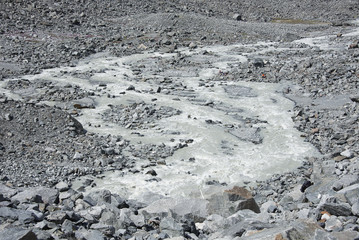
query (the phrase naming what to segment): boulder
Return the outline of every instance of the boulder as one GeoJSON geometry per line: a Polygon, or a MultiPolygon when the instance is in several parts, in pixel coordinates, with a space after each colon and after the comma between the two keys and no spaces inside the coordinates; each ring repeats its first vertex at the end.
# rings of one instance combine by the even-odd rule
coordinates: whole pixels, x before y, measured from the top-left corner
{"type": "Polygon", "coordinates": [[[256,213],[260,213],[260,209],[255,200],[253,199],[255,198],[250,198],[248,199],[237,201],[237,204],[236,211],[247,209],[251,210],[256,213]]]}
{"type": "Polygon", "coordinates": [[[347,201],[350,205],[353,205],[359,198],[359,184],[354,184],[350,186],[342,189],[343,190],[338,191],[338,194],[343,194],[345,197],[347,201]]]}
{"type": "Polygon", "coordinates": [[[165,217],[165,218],[161,220],[160,224],[160,228],[162,232],[166,233],[171,237],[178,237],[182,235],[183,235],[183,227],[177,222],[173,218],[169,217],[165,217]]]}
{"type": "Polygon", "coordinates": [[[340,179],[334,182],[333,185],[333,189],[337,191],[342,190],[340,189],[345,188],[354,184],[359,183],[359,175],[355,175],[354,174],[350,175],[345,175],[340,179]]]}
{"type": "Polygon", "coordinates": [[[332,215],[339,216],[350,216],[352,212],[351,211],[351,206],[347,203],[324,203],[320,205],[319,208],[322,211],[326,211],[332,215]]]}
{"type": "Polygon", "coordinates": [[[51,212],[47,217],[46,215],[46,219],[51,222],[54,222],[58,224],[62,224],[65,220],[66,219],[68,219],[68,215],[66,214],[67,213],[61,210],[59,210],[57,211],[51,212]]]}
{"type": "Polygon", "coordinates": [[[19,228],[15,227],[17,228],[6,228],[2,230],[0,230],[0,240],[35,240],[39,239],[37,237],[33,231],[29,229],[25,229],[19,228]]]}
{"type": "Polygon", "coordinates": [[[343,222],[336,216],[330,216],[330,217],[325,223],[325,230],[330,231],[330,232],[335,231],[337,232],[343,230],[343,222]]]}
{"type": "Polygon", "coordinates": [[[104,235],[99,231],[97,230],[92,230],[80,229],[76,231],[75,234],[76,239],[89,240],[104,240],[106,239],[104,235]]]}
{"type": "Polygon", "coordinates": [[[113,226],[105,225],[107,224],[97,223],[96,224],[92,224],[90,228],[96,230],[97,230],[108,236],[112,236],[115,232],[115,228],[113,226]]]}
{"type": "MultiPolygon", "coordinates": [[[[289,224],[284,222],[280,225],[273,225],[269,228],[263,228],[263,230],[254,229],[252,230],[248,229],[243,235],[242,239],[248,240],[269,239],[281,240],[288,239],[313,239],[314,234],[315,236],[319,232],[326,234],[326,233],[316,222],[307,220],[299,220],[289,224]]],[[[322,239],[327,239],[326,237],[322,239]]]]}
{"type": "Polygon", "coordinates": [[[4,198],[8,199],[15,195],[17,192],[17,190],[11,188],[3,184],[0,184],[0,192],[3,196],[4,198]]]}
{"type": "Polygon", "coordinates": [[[351,210],[352,210],[352,214],[356,216],[359,216],[359,200],[353,204],[351,210]]]}
{"type": "Polygon", "coordinates": [[[58,183],[55,185],[55,188],[59,190],[61,192],[67,191],[69,189],[69,185],[66,183],[62,181],[58,183]]]}
{"type": "Polygon", "coordinates": [[[208,202],[207,200],[197,199],[189,199],[181,198],[177,199],[171,198],[161,199],[152,203],[148,206],[139,210],[139,213],[144,215],[147,219],[155,216],[166,217],[170,215],[175,219],[184,217],[188,217],[193,218],[197,221],[202,221],[208,216],[208,212],[207,208],[208,202]]]}
{"type": "Polygon", "coordinates": [[[57,203],[58,201],[58,197],[59,193],[58,190],[50,188],[44,187],[31,187],[33,188],[28,188],[23,191],[18,193],[11,198],[12,201],[18,201],[21,203],[31,201],[38,201],[46,204],[50,204],[57,203]]]}
{"type": "Polygon", "coordinates": [[[88,202],[91,206],[106,204],[111,204],[111,192],[108,190],[100,190],[98,191],[92,192],[87,195],[84,197],[84,201],[88,202]]]}

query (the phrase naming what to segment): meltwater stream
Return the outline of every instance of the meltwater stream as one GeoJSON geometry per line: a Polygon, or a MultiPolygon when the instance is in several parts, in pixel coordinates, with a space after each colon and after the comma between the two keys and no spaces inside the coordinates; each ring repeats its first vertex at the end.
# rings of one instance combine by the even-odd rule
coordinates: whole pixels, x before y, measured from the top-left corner
{"type": "MultiPolygon", "coordinates": [[[[94,96],[84,100],[95,107],[82,109],[82,115],[78,119],[88,131],[103,134],[121,135],[130,142],[130,147],[138,148],[146,144],[173,146],[186,142],[188,146],[175,151],[173,155],[164,159],[155,159],[155,163],[144,169],[143,166],[150,164],[150,159],[136,158],[129,150],[122,153],[135,160],[137,172],[125,170],[105,173],[101,178],[95,178],[96,187],[90,190],[107,189],[127,198],[152,200],[163,196],[180,197],[205,197],[221,189],[252,181],[266,178],[276,173],[281,173],[293,170],[307,157],[318,154],[315,148],[301,138],[292,121],[294,103],[282,95],[282,85],[276,84],[233,81],[226,79],[227,72],[256,56],[259,52],[274,48],[269,44],[251,45],[213,46],[204,48],[190,49],[184,48],[175,53],[148,52],[124,57],[111,57],[105,54],[95,56],[80,62],[77,66],[49,69],[38,75],[25,77],[31,81],[36,81],[40,79],[51,81],[63,86],[67,84],[78,85],[84,90],[93,92],[94,96]],[[154,170],[158,176],[146,174],[149,170],[154,170]],[[154,109],[151,115],[144,112],[149,109],[154,109]],[[156,118],[150,117],[156,112],[160,113],[156,118]]],[[[52,102],[46,104],[61,104],[52,102]]]]}

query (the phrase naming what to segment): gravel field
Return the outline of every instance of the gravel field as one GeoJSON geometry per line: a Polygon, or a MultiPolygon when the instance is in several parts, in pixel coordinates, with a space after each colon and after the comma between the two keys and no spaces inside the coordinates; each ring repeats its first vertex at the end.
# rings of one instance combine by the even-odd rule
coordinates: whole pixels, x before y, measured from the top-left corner
{"type": "MultiPolygon", "coordinates": [[[[19,1],[2,0],[0,6],[0,138],[0,239],[246,239],[359,239],[359,80],[359,35],[355,21],[359,14],[358,1],[267,1],[202,0],[152,1],[67,1],[19,1]],[[202,47],[233,44],[244,44],[240,52],[257,57],[221,73],[200,85],[208,89],[224,81],[239,81],[287,84],[282,94],[295,102],[292,120],[305,141],[314,145],[322,155],[307,158],[298,169],[244,186],[237,186],[206,199],[154,198],[131,200],[105,190],[89,193],[83,190],[96,184],[89,177],[79,188],[72,187],[72,181],[81,176],[95,176],[110,171],[118,170],[136,173],[140,170],[153,177],[152,181],[160,181],[156,172],[149,170],[151,166],[165,164],[164,159],[173,155],[176,151],[192,144],[193,139],[181,139],[170,146],[157,143],[135,145],[120,135],[98,134],[87,130],[91,127],[100,129],[104,126],[83,125],[78,120],[84,110],[96,108],[93,98],[103,96],[114,99],[100,83],[95,91],[70,83],[64,85],[45,79],[31,81],[25,75],[40,74],[43,70],[63,66],[75,66],[85,59],[91,59],[93,54],[120,57],[146,52],[173,53],[179,55],[174,61],[156,64],[164,71],[175,65],[176,69],[193,69],[193,58],[179,53],[180,49],[194,50],[202,47]],[[148,159],[148,165],[139,170],[136,166],[137,158],[148,159]]],[[[135,132],[148,128],[157,121],[182,114],[178,109],[142,103],[125,106],[113,106],[103,115],[103,119],[135,132]]],[[[178,97],[195,98],[195,94],[179,82],[162,80],[160,88],[152,90],[154,95],[164,93],[178,97]]],[[[145,71],[141,62],[131,65],[132,75],[141,77],[145,71]]],[[[96,72],[61,72],[83,79],[90,79],[96,72]]],[[[256,143],[263,141],[256,134],[247,138],[256,143]]],[[[130,85],[122,94],[139,91],[130,85]]],[[[219,109],[224,106],[207,103],[197,103],[219,109]]],[[[211,53],[202,51],[199,56],[205,58],[211,53]]],[[[248,125],[256,124],[253,119],[246,119],[248,125]]],[[[207,185],[227,185],[213,181],[207,185]]],[[[222,124],[211,120],[207,124],[222,124]]]]}

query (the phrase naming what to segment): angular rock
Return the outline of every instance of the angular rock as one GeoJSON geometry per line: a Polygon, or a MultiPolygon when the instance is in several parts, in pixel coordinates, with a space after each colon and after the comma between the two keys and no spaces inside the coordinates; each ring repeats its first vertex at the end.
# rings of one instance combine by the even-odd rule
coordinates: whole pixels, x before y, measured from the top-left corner
{"type": "Polygon", "coordinates": [[[178,237],[182,235],[183,233],[183,229],[181,225],[172,218],[170,217],[166,217],[162,219],[160,223],[160,228],[162,232],[166,233],[171,237],[178,237]]]}
{"type": "Polygon", "coordinates": [[[18,193],[10,199],[13,201],[17,200],[17,201],[21,202],[19,203],[31,201],[34,199],[39,199],[41,203],[42,202],[46,204],[51,204],[56,203],[58,202],[58,198],[59,192],[55,189],[43,187],[32,187],[34,188],[29,188],[24,190],[24,191],[18,193]]]}
{"type": "Polygon", "coordinates": [[[336,193],[341,194],[343,194],[345,197],[347,201],[350,205],[353,205],[359,198],[359,184],[355,184],[341,190],[336,193]]]}
{"type": "Polygon", "coordinates": [[[71,235],[69,234],[73,233],[73,231],[77,229],[77,228],[73,222],[67,219],[65,220],[64,221],[61,226],[61,230],[66,234],[71,235]]]}
{"type": "Polygon", "coordinates": [[[92,205],[92,206],[106,204],[111,204],[111,196],[112,196],[110,191],[108,190],[99,190],[101,191],[96,191],[91,193],[84,197],[84,201],[85,201],[92,205]]]}
{"type": "Polygon", "coordinates": [[[37,236],[35,234],[32,230],[19,228],[15,227],[17,228],[7,228],[0,230],[0,240],[38,240],[37,236]]]}
{"type": "Polygon", "coordinates": [[[15,195],[17,192],[17,190],[11,188],[3,184],[0,184],[0,192],[3,196],[3,197],[8,199],[15,195]]]}
{"type": "Polygon", "coordinates": [[[351,209],[353,214],[353,215],[358,216],[359,216],[359,200],[353,204],[351,209]]]}
{"type": "Polygon", "coordinates": [[[233,188],[229,190],[225,190],[225,192],[228,196],[228,199],[231,201],[235,201],[247,199],[253,198],[253,197],[250,191],[243,187],[234,186],[233,188]]]}
{"type": "Polygon", "coordinates": [[[278,208],[278,204],[277,204],[273,201],[270,201],[263,203],[260,208],[260,212],[274,213],[277,209],[278,208]]]}
{"type": "Polygon", "coordinates": [[[68,217],[67,213],[61,210],[57,210],[59,211],[49,212],[51,213],[47,216],[46,217],[47,220],[51,222],[54,222],[58,224],[62,224],[68,217]]]}
{"type": "Polygon", "coordinates": [[[112,226],[100,223],[95,223],[97,224],[92,224],[90,228],[96,230],[97,230],[108,236],[110,236],[114,235],[115,231],[115,228],[112,226]]]}
{"type": "Polygon", "coordinates": [[[91,240],[104,240],[106,239],[104,235],[100,231],[96,230],[92,230],[80,229],[76,231],[75,234],[76,239],[91,240]]]}
{"type": "Polygon", "coordinates": [[[207,217],[208,213],[207,208],[208,201],[199,199],[178,199],[169,198],[165,199],[161,199],[152,203],[148,206],[139,210],[139,213],[144,215],[146,219],[155,216],[160,216],[165,217],[171,215],[175,218],[187,217],[192,217],[197,220],[203,220],[207,217]]]}
{"type": "Polygon", "coordinates": [[[1,207],[0,210],[0,218],[8,219],[17,220],[19,216],[18,211],[19,210],[8,207],[1,207]]]}
{"type": "Polygon", "coordinates": [[[58,183],[55,185],[55,188],[59,190],[61,192],[63,192],[69,190],[69,185],[66,183],[62,181],[58,183]]]}
{"type": "Polygon", "coordinates": [[[238,205],[237,203],[236,211],[247,209],[251,210],[256,213],[260,213],[260,209],[256,202],[254,198],[250,198],[248,199],[237,201],[238,205]]]}
{"type": "Polygon", "coordinates": [[[337,216],[331,216],[325,223],[325,230],[330,231],[335,231],[337,232],[343,230],[343,224],[337,216]]]}
{"type": "Polygon", "coordinates": [[[351,214],[351,206],[347,203],[324,203],[319,206],[319,209],[322,211],[326,211],[332,215],[339,216],[350,216],[351,214]]]}

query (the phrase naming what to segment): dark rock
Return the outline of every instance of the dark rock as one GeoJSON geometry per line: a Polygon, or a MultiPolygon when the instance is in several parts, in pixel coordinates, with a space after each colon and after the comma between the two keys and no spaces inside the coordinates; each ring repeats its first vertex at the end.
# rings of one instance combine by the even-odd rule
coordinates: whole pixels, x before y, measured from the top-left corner
{"type": "Polygon", "coordinates": [[[260,209],[254,198],[248,198],[250,199],[240,200],[236,202],[238,203],[236,209],[237,211],[247,209],[251,210],[256,213],[260,213],[260,209]]]}
{"type": "Polygon", "coordinates": [[[237,21],[241,21],[242,20],[242,16],[239,14],[234,14],[233,17],[233,19],[237,21]]]}
{"type": "Polygon", "coordinates": [[[145,173],[153,176],[157,176],[157,174],[155,170],[151,170],[149,171],[148,171],[145,173]]]}
{"type": "Polygon", "coordinates": [[[254,67],[259,68],[263,68],[265,64],[264,65],[264,61],[261,59],[257,58],[252,61],[254,67]]]}
{"type": "Polygon", "coordinates": [[[126,90],[130,91],[134,91],[135,89],[136,88],[132,85],[130,85],[126,90]]]}
{"type": "Polygon", "coordinates": [[[312,185],[314,184],[310,181],[309,180],[305,180],[301,187],[300,191],[304,193],[306,189],[312,185]]]}

